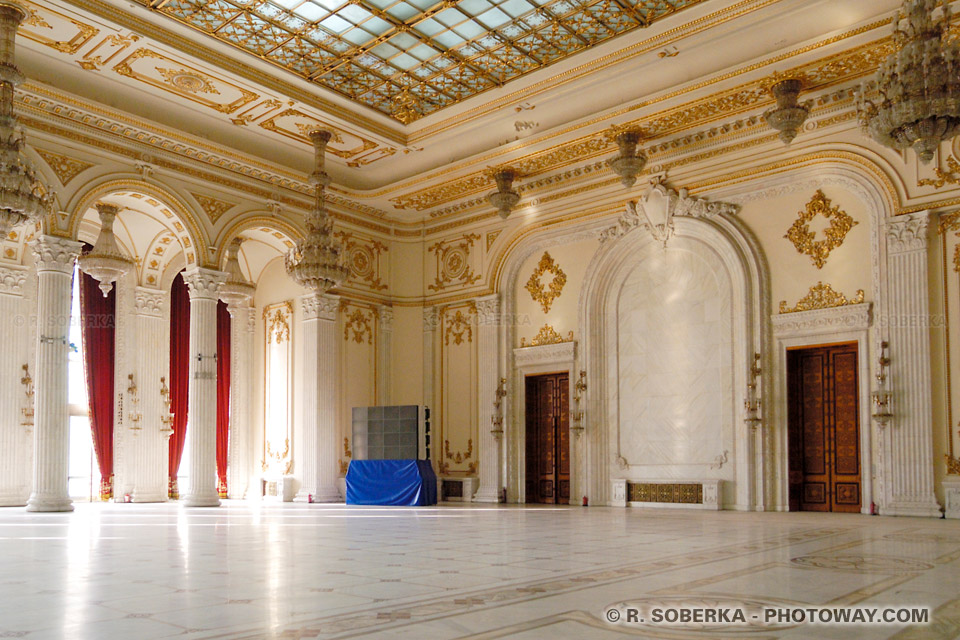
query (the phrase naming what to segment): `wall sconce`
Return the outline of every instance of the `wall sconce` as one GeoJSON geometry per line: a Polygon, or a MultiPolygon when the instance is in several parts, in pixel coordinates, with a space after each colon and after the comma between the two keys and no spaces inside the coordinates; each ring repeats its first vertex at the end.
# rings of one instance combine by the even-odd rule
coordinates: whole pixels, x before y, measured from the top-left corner
{"type": "Polygon", "coordinates": [[[581,407],[583,399],[583,395],[587,389],[586,376],[586,370],[580,370],[578,378],[574,386],[575,391],[574,396],[575,410],[571,412],[571,431],[573,431],[576,438],[579,439],[584,429],[583,423],[584,413],[581,407]]]}
{"type": "Polygon", "coordinates": [[[800,104],[798,99],[802,84],[801,79],[775,73],[769,85],[769,90],[777,102],[777,106],[766,111],[763,116],[768,125],[780,132],[779,136],[782,142],[788,145],[795,137],[808,116],[812,105],[812,101],[800,104]]]}
{"type": "Polygon", "coordinates": [[[30,374],[28,364],[22,364],[23,375],[20,382],[24,386],[25,400],[24,405],[21,410],[23,418],[21,424],[29,433],[34,425],[35,407],[34,403],[35,393],[34,382],[30,374]]]}
{"type": "Polygon", "coordinates": [[[760,426],[762,419],[759,414],[761,406],[761,401],[757,396],[758,379],[762,371],[760,366],[761,354],[755,352],[753,362],[748,372],[750,381],[747,386],[747,391],[746,398],[744,402],[745,416],[744,420],[753,431],[760,426]]]}
{"type": "Polygon", "coordinates": [[[879,428],[883,429],[889,422],[893,415],[890,408],[891,394],[889,391],[887,381],[888,378],[887,371],[890,364],[890,359],[887,354],[887,350],[889,346],[888,342],[882,341],[880,345],[880,356],[878,362],[878,371],[875,377],[877,384],[876,388],[871,394],[873,405],[872,417],[876,422],[879,428]]]}
{"type": "Polygon", "coordinates": [[[502,403],[503,399],[507,394],[506,386],[507,382],[507,378],[500,378],[495,392],[494,413],[491,419],[493,427],[491,433],[498,442],[503,434],[503,420],[502,403]]]}
{"type": "Polygon", "coordinates": [[[130,399],[130,403],[131,409],[128,414],[128,418],[131,424],[130,429],[137,433],[141,430],[140,422],[142,421],[142,415],[139,410],[139,395],[137,386],[134,378],[134,374],[130,373],[128,376],[129,385],[128,383],[127,393],[130,399]]]}
{"type": "Polygon", "coordinates": [[[608,135],[612,137],[619,147],[619,154],[606,162],[619,177],[624,187],[629,188],[635,184],[637,177],[643,170],[647,162],[647,156],[636,148],[641,140],[641,133],[639,129],[620,129],[613,127],[608,135]]]}
{"type": "Polygon", "coordinates": [[[502,219],[506,219],[510,214],[512,210],[519,201],[521,195],[512,189],[513,182],[519,177],[519,172],[511,167],[503,167],[494,170],[489,174],[494,180],[497,186],[497,190],[488,194],[487,199],[492,206],[497,209],[498,213],[502,219]]]}
{"type": "Polygon", "coordinates": [[[161,387],[160,392],[163,404],[163,410],[160,419],[162,425],[160,431],[165,437],[170,437],[173,432],[172,425],[174,417],[170,410],[171,402],[170,391],[166,382],[165,377],[160,377],[161,387]]]}

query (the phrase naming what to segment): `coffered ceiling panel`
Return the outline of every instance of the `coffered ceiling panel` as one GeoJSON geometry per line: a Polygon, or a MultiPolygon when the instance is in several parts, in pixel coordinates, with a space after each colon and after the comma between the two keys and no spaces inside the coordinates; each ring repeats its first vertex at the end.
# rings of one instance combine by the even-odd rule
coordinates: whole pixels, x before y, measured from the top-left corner
{"type": "Polygon", "coordinates": [[[702,0],[402,0],[137,0],[149,8],[260,57],[353,100],[383,112],[405,124],[558,61],[612,37],[637,29],[702,0]]]}

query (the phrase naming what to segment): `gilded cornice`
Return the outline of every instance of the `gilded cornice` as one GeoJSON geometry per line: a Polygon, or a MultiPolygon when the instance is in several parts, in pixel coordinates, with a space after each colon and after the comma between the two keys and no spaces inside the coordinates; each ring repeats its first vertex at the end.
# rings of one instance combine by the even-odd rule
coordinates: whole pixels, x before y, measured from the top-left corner
{"type": "Polygon", "coordinates": [[[230,69],[232,73],[317,109],[325,113],[364,128],[373,134],[381,136],[396,144],[407,144],[406,136],[403,132],[361,115],[357,110],[323,98],[318,95],[315,88],[309,89],[283,80],[243,62],[241,56],[228,56],[150,21],[141,19],[128,10],[118,8],[101,0],[65,0],[69,4],[136,33],[181,51],[220,68],[230,69]]]}

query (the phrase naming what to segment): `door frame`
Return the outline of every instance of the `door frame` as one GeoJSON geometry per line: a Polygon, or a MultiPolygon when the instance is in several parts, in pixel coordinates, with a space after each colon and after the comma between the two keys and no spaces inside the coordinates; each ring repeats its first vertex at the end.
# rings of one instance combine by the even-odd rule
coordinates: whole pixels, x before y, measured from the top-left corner
{"type": "MultiPolygon", "coordinates": [[[[534,373],[523,376],[524,386],[524,419],[523,423],[524,441],[524,476],[522,484],[525,492],[527,480],[526,449],[527,435],[531,426],[527,420],[526,409],[526,400],[528,385],[530,378],[567,376],[568,388],[568,394],[574,386],[570,383],[569,373],[564,371],[553,371],[542,373],[534,373]]],[[[573,440],[574,436],[571,430],[572,409],[570,405],[572,398],[568,395],[567,412],[567,434],[566,438],[568,461],[568,480],[570,495],[566,504],[574,504],[572,475],[573,467],[573,440]]],[[[558,479],[560,467],[560,457],[554,457],[554,491],[555,495],[560,493],[559,488],[560,483],[558,479]]],[[[565,504],[557,500],[553,504],[565,504]]],[[[561,437],[558,432],[555,437],[561,437]]],[[[536,504],[551,504],[538,502],[536,504]]]]}
{"type": "Polygon", "coordinates": [[[776,400],[771,421],[765,423],[775,430],[774,436],[780,453],[777,463],[778,489],[777,511],[789,511],[788,377],[787,372],[787,351],[798,348],[830,345],[836,343],[856,343],[858,351],[858,373],[860,420],[859,429],[861,465],[861,513],[870,514],[870,504],[874,501],[872,446],[870,352],[869,330],[872,323],[870,302],[854,305],[776,315],[772,316],[775,342],[775,356],[774,379],[776,400]]]}
{"type": "MultiPolygon", "coordinates": [[[[574,386],[576,381],[574,364],[576,349],[576,342],[565,342],[557,344],[518,348],[514,349],[515,360],[514,393],[518,410],[517,446],[518,474],[517,489],[520,503],[526,503],[526,397],[525,389],[527,377],[548,374],[568,373],[568,378],[571,406],[567,411],[572,411],[572,401],[575,391],[574,386]]],[[[582,469],[580,465],[582,444],[574,434],[570,434],[569,442],[570,468],[570,504],[578,504],[576,495],[581,495],[581,487],[582,469]]],[[[568,415],[568,426],[573,424],[568,415]]]]}

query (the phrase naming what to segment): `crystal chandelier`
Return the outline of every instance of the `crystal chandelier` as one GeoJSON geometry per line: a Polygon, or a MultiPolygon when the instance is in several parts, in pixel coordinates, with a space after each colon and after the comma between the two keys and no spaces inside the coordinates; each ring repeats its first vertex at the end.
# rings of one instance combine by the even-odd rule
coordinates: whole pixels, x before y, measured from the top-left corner
{"type": "Polygon", "coordinates": [[[15,64],[15,38],[18,26],[27,16],[25,10],[15,4],[0,3],[0,237],[5,237],[14,226],[39,218],[46,204],[31,164],[23,157],[21,152],[25,144],[23,131],[14,112],[14,93],[16,85],[23,81],[23,76],[15,64]]]}
{"type": "Polygon", "coordinates": [[[226,262],[224,270],[228,277],[219,287],[219,297],[228,305],[234,305],[243,304],[252,299],[255,291],[255,286],[246,280],[240,268],[239,259],[239,252],[244,238],[237,237],[233,239],[226,249],[226,262]]]}
{"type": "Polygon", "coordinates": [[[642,171],[647,162],[647,158],[642,151],[638,152],[637,147],[641,139],[641,134],[639,130],[633,129],[622,130],[614,128],[610,133],[619,148],[619,154],[609,160],[608,164],[615,173],[620,176],[622,185],[628,189],[635,184],[637,177],[642,171]]]}
{"type": "Polygon", "coordinates": [[[331,132],[326,130],[313,130],[309,135],[315,150],[315,169],[310,178],[315,187],[315,204],[305,217],[307,232],[303,238],[298,239],[286,257],[285,264],[287,272],[297,283],[319,295],[324,293],[343,282],[349,274],[349,269],[342,262],[342,246],[333,236],[333,222],[325,209],[325,189],[330,183],[330,177],[324,171],[325,162],[324,156],[327,145],[332,136],[331,132]]]}
{"type": "Polygon", "coordinates": [[[514,169],[507,167],[493,170],[490,175],[494,180],[497,186],[497,190],[488,194],[487,199],[490,204],[498,210],[498,214],[502,219],[506,219],[520,199],[520,195],[512,187],[513,183],[518,176],[518,172],[514,169]]]}
{"type": "Polygon", "coordinates": [[[903,6],[893,19],[895,51],[881,64],[875,77],[880,100],[876,103],[867,99],[862,87],[858,97],[859,119],[864,132],[882,145],[898,150],[913,148],[923,164],[929,163],[941,142],[951,139],[960,131],[960,49],[956,40],[949,37],[950,13],[948,0],[905,0],[903,6]],[[934,13],[938,4],[943,7],[936,20],[934,13]]]}
{"type": "Polygon", "coordinates": [[[119,209],[116,205],[105,203],[96,203],[96,207],[100,216],[101,224],[100,234],[92,250],[78,258],[79,268],[84,272],[100,282],[99,286],[105,298],[113,288],[113,283],[117,281],[134,267],[134,262],[122,254],[116,242],[113,230],[113,224],[119,209]]]}
{"type": "Polygon", "coordinates": [[[800,79],[792,77],[785,77],[775,73],[769,90],[777,102],[777,106],[766,111],[763,116],[768,125],[780,132],[779,137],[784,144],[789,144],[796,136],[809,114],[812,103],[808,102],[803,104],[799,104],[799,94],[803,84],[800,79]]]}

